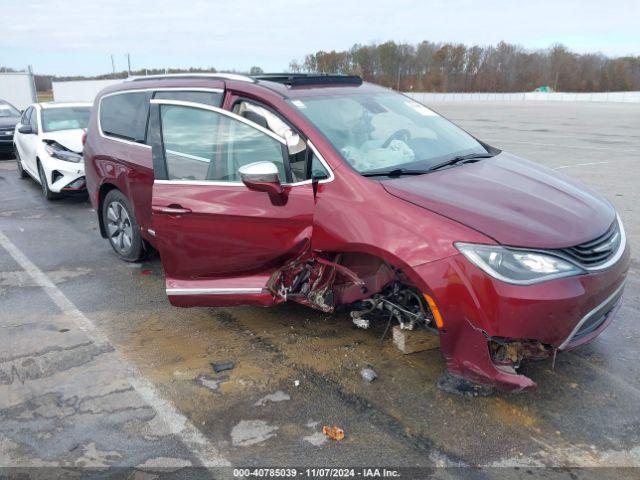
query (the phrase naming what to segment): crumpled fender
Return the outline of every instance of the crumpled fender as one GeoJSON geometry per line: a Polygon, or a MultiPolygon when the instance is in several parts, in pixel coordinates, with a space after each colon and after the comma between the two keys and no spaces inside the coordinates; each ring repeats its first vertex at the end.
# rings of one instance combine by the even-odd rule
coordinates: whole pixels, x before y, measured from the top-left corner
{"type": "Polygon", "coordinates": [[[526,376],[505,372],[497,368],[491,359],[488,346],[488,336],[476,322],[476,317],[483,314],[478,299],[474,297],[473,289],[467,288],[466,280],[459,275],[454,266],[454,256],[413,268],[414,272],[420,279],[420,288],[434,298],[443,319],[443,327],[439,330],[441,351],[451,374],[479,383],[492,386],[499,390],[515,392],[536,386],[535,382],[526,376]]]}

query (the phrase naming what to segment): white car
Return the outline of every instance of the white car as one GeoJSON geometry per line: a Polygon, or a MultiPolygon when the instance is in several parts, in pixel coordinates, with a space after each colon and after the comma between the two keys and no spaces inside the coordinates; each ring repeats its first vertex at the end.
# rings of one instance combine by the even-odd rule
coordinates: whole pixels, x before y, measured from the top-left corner
{"type": "Polygon", "coordinates": [[[25,110],[16,126],[13,139],[19,175],[24,178],[29,175],[41,184],[44,196],[49,200],[54,199],[64,193],[79,192],[86,190],[82,152],[83,148],[82,139],[88,124],[92,105],[88,103],[50,103],[34,103],[25,110]]]}

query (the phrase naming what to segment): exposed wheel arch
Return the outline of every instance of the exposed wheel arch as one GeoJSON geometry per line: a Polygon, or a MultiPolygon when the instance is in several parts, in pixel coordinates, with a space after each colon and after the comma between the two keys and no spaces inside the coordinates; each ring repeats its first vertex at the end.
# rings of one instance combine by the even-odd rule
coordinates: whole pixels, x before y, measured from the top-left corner
{"type": "Polygon", "coordinates": [[[99,190],[98,205],[97,211],[99,212],[98,216],[99,222],[99,227],[101,236],[106,239],[107,237],[106,229],[104,223],[102,214],[103,204],[105,198],[108,193],[112,190],[119,190],[116,185],[109,183],[105,183],[101,185],[99,190]]]}

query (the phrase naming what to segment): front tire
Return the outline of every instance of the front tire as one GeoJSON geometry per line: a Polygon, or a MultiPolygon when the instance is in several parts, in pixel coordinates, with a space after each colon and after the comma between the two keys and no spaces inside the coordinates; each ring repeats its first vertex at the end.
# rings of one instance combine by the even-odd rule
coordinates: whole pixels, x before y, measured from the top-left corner
{"type": "Polygon", "coordinates": [[[119,190],[112,190],[107,193],[102,206],[102,214],[103,224],[109,241],[116,254],[123,260],[129,262],[135,262],[143,258],[144,253],[143,242],[140,232],[140,228],[136,220],[129,201],[125,195],[119,190]]]}
{"type": "Polygon", "coordinates": [[[52,192],[49,187],[44,170],[39,161],[38,163],[38,170],[41,187],[44,197],[48,200],[54,200],[59,198],[59,194],[52,192]]]}
{"type": "Polygon", "coordinates": [[[16,159],[17,167],[18,174],[20,178],[27,178],[28,176],[22,165],[22,163],[18,150],[17,150],[14,145],[14,155],[16,159]]]}

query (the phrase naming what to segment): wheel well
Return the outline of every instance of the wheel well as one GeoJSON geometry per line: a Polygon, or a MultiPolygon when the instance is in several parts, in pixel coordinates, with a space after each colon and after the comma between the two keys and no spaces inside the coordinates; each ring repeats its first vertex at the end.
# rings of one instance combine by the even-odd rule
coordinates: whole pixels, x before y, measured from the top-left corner
{"type": "Polygon", "coordinates": [[[101,186],[99,191],[98,210],[98,214],[100,233],[103,238],[107,238],[106,230],[103,221],[102,209],[103,205],[104,199],[108,193],[112,190],[116,190],[118,189],[114,184],[106,183],[101,186]]]}

